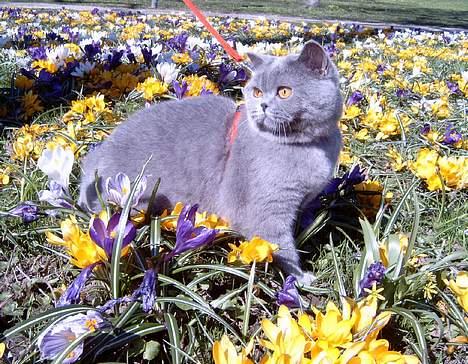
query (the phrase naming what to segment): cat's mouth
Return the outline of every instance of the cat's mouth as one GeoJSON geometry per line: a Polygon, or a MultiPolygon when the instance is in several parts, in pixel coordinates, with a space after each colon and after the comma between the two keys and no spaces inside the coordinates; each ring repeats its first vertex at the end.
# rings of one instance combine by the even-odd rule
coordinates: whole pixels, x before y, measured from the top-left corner
{"type": "Polygon", "coordinates": [[[266,116],[262,118],[258,118],[256,123],[259,130],[263,132],[267,132],[276,136],[291,136],[299,134],[303,132],[301,125],[302,123],[300,119],[294,119],[290,122],[281,122],[270,118],[266,116]]]}

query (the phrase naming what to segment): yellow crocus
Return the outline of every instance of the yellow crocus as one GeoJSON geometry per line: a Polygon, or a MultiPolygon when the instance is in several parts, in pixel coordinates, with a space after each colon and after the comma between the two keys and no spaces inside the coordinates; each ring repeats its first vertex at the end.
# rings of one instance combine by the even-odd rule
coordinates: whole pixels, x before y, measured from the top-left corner
{"type": "Polygon", "coordinates": [[[468,271],[460,271],[457,275],[455,280],[451,279],[450,281],[444,280],[445,283],[450,289],[456,297],[458,302],[463,309],[468,312],[468,271]]]}
{"type": "Polygon", "coordinates": [[[103,249],[98,246],[90,237],[88,232],[83,232],[79,227],[75,217],[71,215],[69,218],[61,222],[61,228],[62,238],[50,232],[46,232],[47,241],[52,244],[64,246],[67,250],[67,252],[70,256],[71,263],[80,268],[84,268],[94,263],[107,260],[107,257],[103,249]]]}
{"type": "Polygon", "coordinates": [[[223,335],[220,341],[215,341],[213,346],[212,353],[215,364],[253,364],[253,361],[246,357],[249,355],[253,348],[254,341],[252,339],[249,343],[245,349],[244,347],[239,355],[234,345],[226,335],[223,335]]]}
{"type": "Polygon", "coordinates": [[[238,247],[234,244],[229,244],[229,246],[232,250],[228,254],[227,258],[229,263],[233,263],[240,260],[243,264],[250,264],[255,261],[258,262],[265,262],[263,261],[272,262],[273,260],[273,253],[278,250],[278,245],[269,242],[256,236],[249,241],[244,241],[238,247]]]}

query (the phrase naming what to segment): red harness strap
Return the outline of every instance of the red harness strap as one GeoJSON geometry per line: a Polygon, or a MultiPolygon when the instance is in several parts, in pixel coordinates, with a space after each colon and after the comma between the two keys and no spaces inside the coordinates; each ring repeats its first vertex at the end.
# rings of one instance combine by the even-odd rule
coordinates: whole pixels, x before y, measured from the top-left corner
{"type": "Polygon", "coordinates": [[[231,126],[229,130],[228,136],[229,138],[229,145],[232,146],[238,134],[238,128],[241,117],[241,105],[239,105],[234,115],[231,126]]]}
{"type": "Polygon", "coordinates": [[[182,0],[192,12],[208,30],[218,41],[227,53],[237,62],[242,62],[243,58],[239,55],[237,51],[229,45],[217,31],[208,21],[204,15],[191,0],[182,0]]]}

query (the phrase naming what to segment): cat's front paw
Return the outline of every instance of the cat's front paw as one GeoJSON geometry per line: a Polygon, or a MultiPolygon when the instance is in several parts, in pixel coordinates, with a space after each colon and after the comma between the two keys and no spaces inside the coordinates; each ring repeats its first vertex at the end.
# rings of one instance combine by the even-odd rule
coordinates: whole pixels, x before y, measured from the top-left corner
{"type": "Polygon", "coordinates": [[[302,274],[297,276],[297,282],[299,285],[300,286],[311,286],[312,282],[316,280],[316,277],[310,272],[302,272],[302,274]]]}

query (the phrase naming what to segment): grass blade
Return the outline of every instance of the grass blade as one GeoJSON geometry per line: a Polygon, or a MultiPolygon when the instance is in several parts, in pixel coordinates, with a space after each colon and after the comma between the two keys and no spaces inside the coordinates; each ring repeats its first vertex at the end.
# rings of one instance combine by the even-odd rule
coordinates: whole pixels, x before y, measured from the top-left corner
{"type": "Polygon", "coordinates": [[[172,357],[171,363],[176,364],[180,364],[182,359],[180,355],[180,345],[179,328],[176,320],[173,315],[169,313],[165,313],[164,315],[166,326],[168,332],[169,338],[171,345],[170,352],[171,350],[171,359],[172,357]]]}
{"type": "Polygon", "coordinates": [[[253,292],[253,288],[255,277],[255,273],[256,261],[254,261],[251,267],[251,269],[248,284],[248,288],[246,294],[246,302],[244,314],[243,325],[242,333],[244,337],[246,337],[250,324],[249,326],[250,316],[250,310],[252,299],[253,292]]]}
{"type": "Polygon", "coordinates": [[[218,315],[211,310],[197,303],[181,297],[161,297],[156,299],[156,303],[168,303],[179,304],[188,306],[193,309],[198,311],[211,317],[223,325],[227,329],[244,345],[246,344],[244,342],[237,332],[231,325],[218,315]]]}
{"type": "Polygon", "coordinates": [[[163,331],[167,328],[162,324],[140,324],[142,325],[137,325],[130,328],[126,328],[124,332],[108,342],[108,343],[100,348],[95,354],[95,358],[107,351],[122,347],[131,342],[135,340],[143,337],[147,335],[152,334],[163,331]]]}
{"type": "Polygon", "coordinates": [[[419,322],[418,318],[413,314],[410,310],[399,307],[389,308],[388,311],[393,312],[407,319],[407,320],[412,326],[416,336],[418,343],[418,349],[417,354],[421,360],[422,364],[429,364],[429,359],[426,340],[425,337],[425,331],[419,322]]]}
{"type": "Polygon", "coordinates": [[[121,214],[117,230],[118,231],[116,240],[115,240],[112,251],[111,270],[111,288],[112,298],[116,299],[120,297],[120,266],[121,252],[123,241],[125,228],[131,208],[133,197],[136,190],[143,176],[145,169],[147,165],[151,159],[151,156],[145,163],[140,173],[136,178],[134,182],[125,205],[121,214]]]}
{"type": "Polygon", "coordinates": [[[347,296],[346,291],[343,280],[343,275],[340,271],[336,254],[332,237],[332,236],[331,232],[329,236],[329,241],[331,249],[332,256],[335,273],[337,280],[338,289],[340,296],[341,297],[345,297],[347,296]]]}

